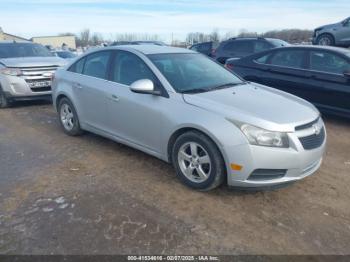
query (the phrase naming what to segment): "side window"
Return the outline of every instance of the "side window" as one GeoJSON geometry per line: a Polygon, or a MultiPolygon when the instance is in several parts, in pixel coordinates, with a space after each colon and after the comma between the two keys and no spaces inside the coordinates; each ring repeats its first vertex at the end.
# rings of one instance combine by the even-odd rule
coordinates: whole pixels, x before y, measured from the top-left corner
{"type": "Polygon", "coordinates": [[[118,51],[115,57],[114,64],[112,68],[112,81],[126,85],[130,85],[134,82],[138,80],[145,79],[149,79],[156,83],[157,83],[157,79],[153,72],[150,69],[143,60],[136,55],[129,52],[122,51],[118,51]]]}
{"type": "Polygon", "coordinates": [[[254,52],[261,52],[266,50],[271,49],[271,48],[270,44],[264,41],[255,41],[254,52]]]}
{"type": "Polygon", "coordinates": [[[203,44],[199,45],[199,46],[198,50],[202,52],[207,52],[211,49],[211,45],[210,43],[207,43],[203,44]]]}
{"type": "Polygon", "coordinates": [[[237,40],[228,43],[224,46],[224,50],[229,52],[236,53],[241,53],[246,54],[252,53],[254,52],[253,41],[247,41],[237,40]]]}
{"type": "Polygon", "coordinates": [[[304,51],[300,50],[285,50],[281,51],[277,51],[273,56],[271,60],[271,64],[277,66],[287,67],[294,68],[303,68],[304,55],[304,51]]]}
{"type": "Polygon", "coordinates": [[[199,46],[195,45],[191,47],[190,50],[197,51],[198,51],[198,47],[199,46]]]}
{"type": "Polygon", "coordinates": [[[108,63],[111,55],[111,51],[104,51],[100,52],[94,53],[86,57],[86,60],[83,72],[84,75],[86,75],[94,77],[103,79],[107,79],[107,77],[108,63]]]}
{"type": "Polygon", "coordinates": [[[312,70],[330,73],[341,74],[350,69],[350,65],[348,61],[341,57],[337,55],[331,53],[319,51],[311,51],[310,54],[310,69],[312,70]]]}
{"type": "Polygon", "coordinates": [[[83,70],[85,62],[85,57],[81,59],[76,62],[70,67],[68,71],[81,74],[83,73],[83,70]]]}
{"type": "Polygon", "coordinates": [[[271,54],[267,54],[263,56],[254,60],[257,62],[263,64],[267,64],[267,62],[271,54]]]}

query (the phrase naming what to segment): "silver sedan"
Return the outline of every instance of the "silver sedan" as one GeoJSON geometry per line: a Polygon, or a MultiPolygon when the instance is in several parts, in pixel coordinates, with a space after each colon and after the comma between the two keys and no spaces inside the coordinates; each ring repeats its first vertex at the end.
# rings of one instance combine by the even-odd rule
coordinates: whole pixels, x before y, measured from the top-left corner
{"type": "Polygon", "coordinates": [[[258,188],[288,183],[302,179],[316,172],[321,164],[326,142],[326,132],[324,124],[317,109],[309,103],[295,96],[264,86],[244,81],[207,57],[189,50],[162,46],[139,45],[111,47],[90,52],[63,69],[56,72],[53,84],[53,99],[63,130],[69,135],[80,135],[86,130],[138,149],[163,160],[172,163],[180,180],[187,185],[197,190],[211,190],[226,181],[230,186],[258,188]]]}

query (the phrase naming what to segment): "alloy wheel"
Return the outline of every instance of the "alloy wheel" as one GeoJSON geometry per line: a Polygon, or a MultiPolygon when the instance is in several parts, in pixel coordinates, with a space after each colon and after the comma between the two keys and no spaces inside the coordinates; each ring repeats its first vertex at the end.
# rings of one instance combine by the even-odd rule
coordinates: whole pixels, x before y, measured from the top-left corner
{"type": "Polygon", "coordinates": [[[63,104],[61,107],[60,111],[60,115],[61,121],[64,127],[67,131],[71,131],[74,128],[75,120],[74,114],[71,108],[68,104],[63,104]]]}
{"type": "Polygon", "coordinates": [[[195,142],[188,142],[181,146],[178,152],[178,163],[183,174],[191,181],[197,183],[202,183],[208,179],[211,171],[212,166],[210,157],[208,153],[202,146],[195,142]]]}

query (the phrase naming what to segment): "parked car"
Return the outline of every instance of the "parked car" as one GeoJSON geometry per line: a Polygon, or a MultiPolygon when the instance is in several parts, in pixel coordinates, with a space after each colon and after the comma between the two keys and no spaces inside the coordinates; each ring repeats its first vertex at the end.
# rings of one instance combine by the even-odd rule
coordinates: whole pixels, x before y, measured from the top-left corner
{"type": "Polygon", "coordinates": [[[241,76],[246,80],[251,81],[269,86],[294,94],[311,102],[324,112],[350,117],[350,50],[335,47],[307,46],[295,46],[293,47],[286,47],[268,51],[237,60],[228,60],[226,66],[241,76]]]}
{"type": "Polygon", "coordinates": [[[297,181],[312,174],[320,167],[326,141],[326,131],[318,110],[311,104],[299,98],[275,89],[244,81],[211,59],[190,50],[178,48],[140,45],[132,47],[111,47],[86,54],[66,68],[57,71],[53,85],[53,99],[63,131],[72,136],[81,134],[84,129],[135,148],[173,164],[180,180],[190,187],[201,190],[207,190],[217,187],[226,180],[230,186],[249,187],[264,187],[297,181]]]}
{"type": "Polygon", "coordinates": [[[73,59],[77,57],[77,55],[70,51],[62,50],[55,50],[57,51],[52,51],[53,55],[54,55],[61,58],[66,59],[73,59]]]}
{"type": "Polygon", "coordinates": [[[224,64],[228,58],[240,58],[259,52],[275,48],[290,45],[284,41],[279,39],[265,38],[258,38],[232,38],[226,41],[221,42],[217,49],[214,51],[214,56],[218,62],[224,64]]]}
{"type": "Polygon", "coordinates": [[[330,46],[346,47],[350,47],[350,17],[338,23],[322,26],[314,30],[313,39],[313,44],[317,45],[330,46]]]}
{"type": "Polygon", "coordinates": [[[215,51],[219,44],[220,43],[216,42],[210,41],[212,42],[208,42],[198,43],[193,45],[188,49],[199,52],[206,55],[210,57],[214,57],[213,56],[215,52],[215,51]]]}
{"type": "Polygon", "coordinates": [[[66,60],[53,56],[48,49],[41,45],[29,42],[14,42],[4,41],[0,43],[0,108],[8,107],[12,101],[25,100],[42,99],[51,97],[51,76],[57,68],[66,64],[66,60]]]}

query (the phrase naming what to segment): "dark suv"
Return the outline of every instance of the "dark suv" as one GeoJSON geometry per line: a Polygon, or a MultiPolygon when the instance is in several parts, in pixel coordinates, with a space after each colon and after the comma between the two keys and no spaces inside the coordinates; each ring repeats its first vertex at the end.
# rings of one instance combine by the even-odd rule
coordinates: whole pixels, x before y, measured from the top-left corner
{"type": "Polygon", "coordinates": [[[201,43],[198,43],[193,45],[188,49],[199,52],[206,55],[212,58],[215,51],[215,50],[219,44],[218,42],[205,42],[201,43]]]}
{"type": "Polygon", "coordinates": [[[216,50],[214,54],[214,58],[220,63],[224,64],[228,58],[240,58],[259,52],[279,47],[288,46],[290,44],[280,39],[264,38],[232,38],[222,42],[216,50]]]}

